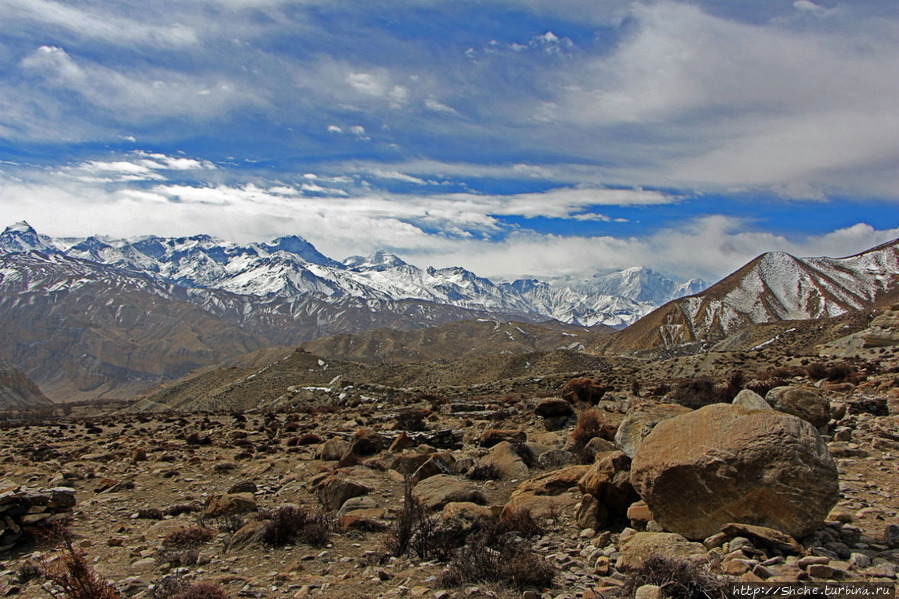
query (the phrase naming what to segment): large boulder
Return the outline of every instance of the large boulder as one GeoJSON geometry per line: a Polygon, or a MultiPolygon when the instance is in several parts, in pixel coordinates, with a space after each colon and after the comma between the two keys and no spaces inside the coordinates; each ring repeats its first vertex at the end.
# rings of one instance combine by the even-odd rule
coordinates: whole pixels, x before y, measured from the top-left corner
{"type": "Polygon", "coordinates": [[[821,427],[827,425],[831,417],[829,401],[811,389],[800,387],[782,386],[770,390],[766,395],[765,400],[776,409],[782,412],[796,416],[811,423],[814,427],[821,427]]]}
{"type": "Polygon", "coordinates": [[[617,431],[615,437],[615,443],[617,447],[631,458],[635,455],[643,440],[659,422],[692,411],[688,408],[677,404],[643,404],[629,410],[617,431]]]}
{"type": "Polygon", "coordinates": [[[660,422],[644,440],[631,464],[631,482],[648,505],[655,519],[664,529],[694,540],[717,534],[723,525],[732,522],[770,527],[798,538],[805,537],[821,525],[839,497],[837,468],[822,438],[810,423],[779,411],[752,411],[727,404],[716,404],[660,422]]]}

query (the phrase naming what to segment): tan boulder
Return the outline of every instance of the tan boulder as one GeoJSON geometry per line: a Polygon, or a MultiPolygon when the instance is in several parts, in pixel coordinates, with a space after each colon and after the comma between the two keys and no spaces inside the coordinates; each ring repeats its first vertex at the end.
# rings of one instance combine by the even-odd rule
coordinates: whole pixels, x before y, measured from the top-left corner
{"type": "Polygon", "coordinates": [[[511,443],[504,441],[494,446],[488,454],[479,460],[478,466],[495,468],[502,479],[524,479],[528,477],[529,471],[528,467],[514,449],[511,443]]]}
{"type": "Polygon", "coordinates": [[[329,475],[318,483],[315,493],[323,507],[328,511],[338,511],[348,499],[364,495],[372,491],[371,487],[350,478],[334,475],[329,475]]]}
{"type": "Polygon", "coordinates": [[[578,483],[590,467],[583,465],[576,465],[567,467],[532,478],[520,484],[512,496],[527,494],[551,496],[559,495],[566,492],[572,488],[577,487],[578,483]]]}
{"type": "Polygon", "coordinates": [[[202,514],[204,518],[212,518],[257,511],[257,504],[253,493],[231,493],[222,495],[212,495],[207,502],[204,512],[202,514]]]}
{"type": "Polygon", "coordinates": [[[778,411],[750,411],[727,404],[716,404],[660,422],[644,440],[631,465],[631,482],[648,505],[656,521],[666,530],[678,533],[690,539],[703,539],[719,532],[722,525],[732,522],[765,526],[801,539],[820,526],[840,495],[836,466],[817,430],[808,422],[778,411]]]}
{"type": "Polygon", "coordinates": [[[621,451],[611,451],[597,454],[596,460],[578,483],[578,488],[582,493],[592,495],[613,515],[624,515],[629,506],[639,498],[630,481],[630,474],[631,458],[621,451]]]}
{"type": "Polygon", "coordinates": [[[706,558],[707,549],[700,543],[692,542],[680,535],[673,533],[639,532],[629,538],[621,549],[622,555],[617,565],[619,570],[630,571],[640,568],[649,557],[656,556],[666,557],[686,561],[698,561],[706,558]]]}
{"type": "Polygon", "coordinates": [[[482,490],[477,484],[450,475],[440,474],[425,479],[415,485],[412,491],[414,498],[424,507],[433,511],[440,510],[450,502],[469,502],[482,505],[487,503],[487,499],[482,490]]]}
{"type": "Polygon", "coordinates": [[[829,401],[810,388],[784,386],[771,389],[766,395],[766,402],[772,405],[777,410],[803,419],[811,423],[815,428],[827,425],[831,418],[829,401]]]}
{"type": "Polygon", "coordinates": [[[615,443],[618,448],[627,455],[633,458],[643,440],[659,422],[692,411],[688,408],[677,404],[642,404],[628,411],[624,419],[619,426],[615,436],[615,443]]]}

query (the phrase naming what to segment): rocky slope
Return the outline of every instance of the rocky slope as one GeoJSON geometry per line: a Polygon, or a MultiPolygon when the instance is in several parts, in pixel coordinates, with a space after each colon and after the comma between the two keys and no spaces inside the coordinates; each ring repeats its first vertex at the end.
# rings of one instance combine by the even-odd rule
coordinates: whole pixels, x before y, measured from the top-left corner
{"type": "Polygon", "coordinates": [[[17,412],[35,410],[52,407],[53,403],[42,393],[38,386],[25,375],[24,371],[5,360],[0,360],[0,412],[12,410],[17,412]]]}
{"type": "MultiPolygon", "coordinates": [[[[820,384],[802,375],[789,382],[827,410],[827,420],[818,430],[788,412],[789,404],[744,397],[738,405],[717,404],[712,412],[729,414],[723,427],[704,408],[664,420],[664,436],[678,432],[681,417],[704,420],[703,436],[678,446],[701,465],[670,486],[691,489],[691,508],[704,516],[738,477],[740,497],[768,497],[737,517],[773,516],[768,525],[729,521],[707,537],[692,541],[693,515],[677,509],[677,521],[666,514],[665,500],[680,500],[679,493],[660,493],[666,460],[682,460],[661,447],[662,430],[640,434],[633,461],[620,449],[628,445],[626,431],[657,424],[644,416],[659,404],[620,385],[592,406],[561,398],[561,380],[547,386],[543,395],[508,393],[510,386],[445,387],[434,396],[397,388],[338,389],[312,397],[295,396],[296,406],[263,413],[143,414],[38,423],[0,428],[0,498],[17,510],[19,497],[41,498],[40,488],[73,491],[76,505],[63,508],[77,548],[96,572],[131,598],[158,597],[163,590],[204,581],[234,597],[279,598],[432,597],[436,599],[549,597],[567,599],[631,596],[625,589],[650,556],[696,564],[692,571],[719,582],[836,583],[895,583],[899,557],[899,489],[893,471],[899,412],[895,357],[887,358],[859,384],[820,384]],[[779,505],[775,493],[790,493],[790,485],[771,485],[764,473],[787,466],[768,457],[775,451],[747,452],[740,444],[767,442],[755,419],[783,423],[778,441],[783,458],[793,442],[820,454],[829,481],[805,480],[810,494],[793,507],[779,505]],[[395,532],[401,529],[406,483],[425,511],[410,524],[431,542],[397,548],[395,532]],[[297,537],[286,533],[290,518],[272,519],[300,511],[333,528],[326,539],[300,525],[297,537]],[[792,536],[777,528],[780,515],[813,511],[792,536]],[[745,421],[746,435],[727,435],[729,423],[745,421]],[[516,531],[511,537],[492,527],[499,519],[516,531]],[[286,534],[265,534],[267,523],[275,521],[286,534]],[[569,420],[549,422],[567,405],[569,420]],[[359,400],[341,406],[343,392],[359,400]],[[478,536],[478,528],[494,531],[494,537],[478,536]],[[526,507],[537,526],[521,515],[526,507]],[[716,468],[701,466],[711,456],[716,468]],[[476,577],[498,575],[492,583],[476,577]],[[525,568],[508,569],[519,559],[525,568]]],[[[40,597],[48,594],[41,568],[66,562],[66,552],[43,540],[33,544],[10,528],[2,528],[0,590],[4,596],[40,597]]],[[[290,370],[323,378],[338,367],[310,354],[297,354],[290,370]]],[[[663,363],[639,366],[632,374],[667,381],[663,363]]],[[[29,504],[29,522],[54,519],[54,507],[29,504]]],[[[601,369],[588,373],[606,385],[622,373],[601,369]]],[[[718,364],[717,375],[731,371],[734,363],[718,364]]]]}
{"type": "Polygon", "coordinates": [[[888,301],[899,293],[899,239],[848,258],[798,258],[779,252],[764,254],[701,293],[673,301],[657,309],[624,331],[601,342],[593,351],[617,353],[669,350],[680,347],[708,345],[724,339],[745,325],[789,320],[802,321],[837,316],[855,310],[869,309],[888,301]]]}

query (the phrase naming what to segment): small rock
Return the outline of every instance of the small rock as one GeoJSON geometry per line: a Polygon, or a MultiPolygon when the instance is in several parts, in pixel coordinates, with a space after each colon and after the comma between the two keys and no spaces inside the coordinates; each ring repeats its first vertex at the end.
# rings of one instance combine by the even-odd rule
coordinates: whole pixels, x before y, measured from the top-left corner
{"type": "Polygon", "coordinates": [[[657,585],[647,584],[648,585],[643,585],[638,588],[635,593],[635,599],[664,599],[665,595],[663,589],[657,585]]]}
{"type": "Polygon", "coordinates": [[[895,524],[889,524],[885,527],[884,534],[884,541],[887,546],[892,549],[899,548],[899,525],[895,524]]]}

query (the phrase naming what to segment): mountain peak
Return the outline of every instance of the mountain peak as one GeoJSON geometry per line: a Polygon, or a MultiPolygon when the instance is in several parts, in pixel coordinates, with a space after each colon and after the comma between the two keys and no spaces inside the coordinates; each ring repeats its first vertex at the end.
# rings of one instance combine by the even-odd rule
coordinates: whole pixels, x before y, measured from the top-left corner
{"type": "Polygon", "coordinates": [[[4,232],[14,233],[18,233],[37,234],[35,230],[31,226],[28,222],[23,220],[16,223],[6,228],[4,232]]]}
{"type": "Polygon", "coordinates": [[[364,270],[383,270],[407,265],[408,264],[391,252],[384,250],[379,250],[364,258],[357,256],[352,256],[346,259],[344,263],[347,267],[364,270]]]}
{"type": "Polygon", "coordinates": [[[270,252],[282,251],[299,256],[308,262],[324,266],[339,268],[344,268],[342,264],[320,253],[312,244],[302,237],[295,235],[289,235],[274,239],[271,243],[262,245],[270,252]]]}
{"type": "Polygon", "coordinates": [[[35,250],[37,251],[52,252],[56,250],[48,238],[40,235],[25,221],[20,221],[7,227],[0,236],[0,252],[9,253],[24,253],[35,250]]]}

